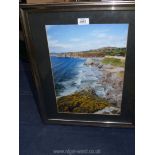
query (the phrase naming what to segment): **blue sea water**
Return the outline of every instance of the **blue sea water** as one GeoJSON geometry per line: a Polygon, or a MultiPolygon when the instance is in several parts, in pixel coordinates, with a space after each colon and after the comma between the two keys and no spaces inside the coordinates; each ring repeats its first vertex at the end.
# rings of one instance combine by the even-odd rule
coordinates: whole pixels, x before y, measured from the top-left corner
{"type": "Polygon", "coordinates": [[[64,89],[67,89],[66,87],[68,87],[68,90],[65,91],[72,91],[71,90],[71,86],[73,90],[74,88],[74,87],[78,81],[77,80],[77,76],[79,75],[79,71],[81,67],[85,61],[85,59],[76,58],[72,58],[54,57],[50,57],[52,70],[53,72],[54,82],[56,91],[56,95],[58,96],[66,90],[64,89]]]}
{"type": "Polygon", "coordinates": [[[97,85],[98,79],[101,75],[102,77],[101,73],[96,68],[84,65],[84,62],[87,60],[84,58],[73,58],[57,57],[51,56],[50,58],[52,71],[54,79],[54,83],[56,92],[56,96],[65,96],[73,93],[77,91],[81,90],[85,88],[91,87],[95,88],[96,87],[100,88],[99,87],[98,83],[97,85]]]}

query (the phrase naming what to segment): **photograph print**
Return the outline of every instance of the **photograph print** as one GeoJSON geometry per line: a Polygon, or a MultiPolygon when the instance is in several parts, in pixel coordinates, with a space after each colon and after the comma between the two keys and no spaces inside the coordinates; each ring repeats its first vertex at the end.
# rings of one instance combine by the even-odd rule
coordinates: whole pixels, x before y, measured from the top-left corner
{"type": "Polygon", "coordinates": [[[121,113],[121,108],[123,91],[123,87],[125,68],[125,62],[127,49],[128,24],[91,24],[87,25],[45,25],[46,32],[49,51],[49,56],[50,60],[53,79],[57,108],[57,112],[60,113],[85,114],[118,115],[122,114],[121,113]]]}

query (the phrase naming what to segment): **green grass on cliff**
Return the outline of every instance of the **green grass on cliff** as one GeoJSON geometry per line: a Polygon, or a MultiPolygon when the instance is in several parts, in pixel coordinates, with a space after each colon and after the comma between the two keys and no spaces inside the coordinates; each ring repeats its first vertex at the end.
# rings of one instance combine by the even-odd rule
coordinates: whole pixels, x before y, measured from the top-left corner
{"type": "Polygon", "coordinates": [[[81,92],[77,92],[71,95],[66,96],[62,97],[60,97],[57,101],[58,108],[59,112],[65,112],[82,113],[93,113],[99,110],[103,109],[110,104],[107,101],[100,98],[91,92],[87,91],[79,91],[81,92]]]}
{"type": "Polygon", "coordinates": [[[125,56],[126,54],[126,49],[124,48],[116,48],[118,49],[113,49],[109,51],[107,51],[106,50],[105,55],[114,56],[125,56]]]}
{"type": "Polygon", "coordinates": [[[108,64],[118,67],[124,67],[125,65],[125,60],[123,60],[116,58],[104,58],[102,62],[104,64],[108,64]]]}

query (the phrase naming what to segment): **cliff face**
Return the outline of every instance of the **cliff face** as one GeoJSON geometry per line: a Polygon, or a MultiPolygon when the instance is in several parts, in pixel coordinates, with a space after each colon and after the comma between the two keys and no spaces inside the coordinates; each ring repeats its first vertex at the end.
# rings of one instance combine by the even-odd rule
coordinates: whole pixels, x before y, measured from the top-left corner
{"type": "Polygon", "coordinates": [[[120,55],[124,56],[126,53],[126,52],[125,48],[118,48],[112,47],[108,47],[106,48],[102,48],[94,50],[84,51],[78,52],[74,52],[58,53],[54,53],[50,54],[53,56],[60,57],[104,57],[106,55],[110,55],[115,56],[113,55],[117,55],[121,56],[120,55]]]}
{"type": "MultiPolygon", "coordinates": [[[[104,88],[104,90],[106,93],[103,92],[103,93],[104,94],[100,93],[100,97],[104,98],[105,99],[114,106],[118,108],[122,107],[121,106],[122,96],[123,89],[124,73],[125,60],[121,58],[112,58],[105,57],[101,59],[97,58],[88,58],[85,63],[86,67],[87,66],[97,67],[102,73],[102,76],[100,80],[99,78],[98,85],[101,84],[104,88]],[[107,61],[108,59],[110,61],[107,61]],[[120,61],[115,61],[118,60],[120,61]],[[116,63],[111,63],[114,62],[116,63]],[[104,61],[105,59],[106,61],[104,61]]],[[[99,88],[97,87],[96,86],[95,91],[99,88]]]]}

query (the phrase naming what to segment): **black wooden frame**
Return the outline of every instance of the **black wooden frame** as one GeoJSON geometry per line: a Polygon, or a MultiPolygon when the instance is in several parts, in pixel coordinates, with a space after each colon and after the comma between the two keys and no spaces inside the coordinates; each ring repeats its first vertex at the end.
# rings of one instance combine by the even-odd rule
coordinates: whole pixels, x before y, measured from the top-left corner
{"type": "MultiPolygon", "coordinates": [[[[134,2],[129,2],[121,1],[113,3],[109,1],[105,3],[100,2],[79,3],[41,4],[24,4],[20,5],[20,16],[25,36],[25,39],[33,76],[35,85],[36,87],[40,112],[42,118],[45,123],[68,124],[88,125],[110,127],[134,127],[134,120],[135,87],[135,34],[134,7],[134,2]],[[51,15],[52,19],[52,22],[54,22],[54,15],[59,14],[74,14],[75,16],[78,14],[85,14],[89,15],[89,13],[94,12],[95,16],[104,13],[103,17],[105,21],[113,23],[117,20],[120,22],[129,22],[128,44],[127,51],[128,51],[126,63],[125,73],[125,77],[123,95],[124,97],[122,107],[123,113],[122,111],[121,116],[111,116],[105,115],[101,116],[85,114],[63,114],[57,113],[55,106],[56,104],[53,86],[53,78],[51,73],[50,62],[48,55],[48,50],[47,41],[45,38],[45,32],[41,28],[43,24],[47,21],[48,22],[49,17],[45,17],[51,15]],[[106,13],[108,13],[108,16],[111,16],[111,12],[114,17],[108,17],[106,20],[106,13]],[[44,50],[46,52],[41,52],[44,50]],[[42,45],[40,44],[42,41],[42,45]],[[53,17],[52,15],[54,13],[53,17]]],[[[72,16],[69,22],[72,22],[73,18],[72,16]]],[[[60,23],[58,19],[57,24],[60,23]]],[[[96,17],[95,21],[98,22],[96,17]]]]}

